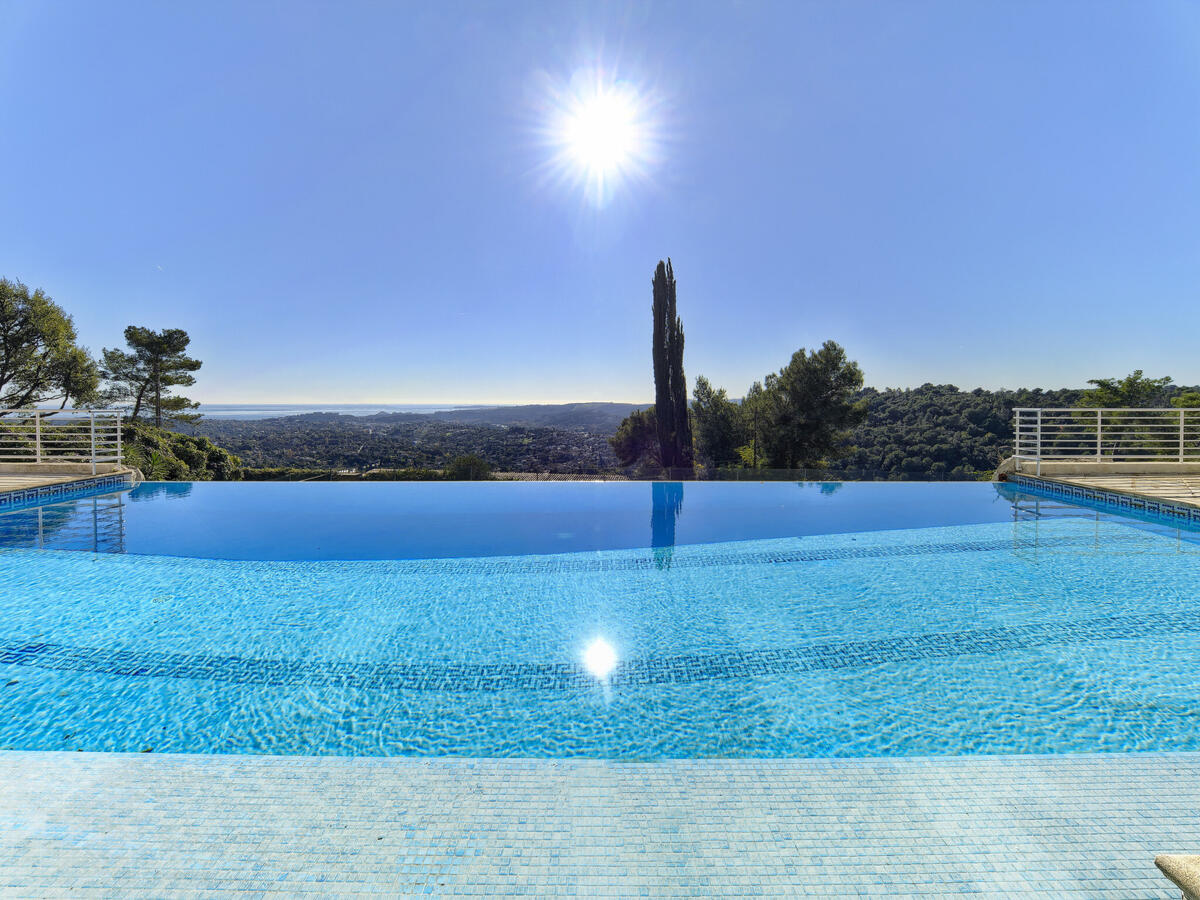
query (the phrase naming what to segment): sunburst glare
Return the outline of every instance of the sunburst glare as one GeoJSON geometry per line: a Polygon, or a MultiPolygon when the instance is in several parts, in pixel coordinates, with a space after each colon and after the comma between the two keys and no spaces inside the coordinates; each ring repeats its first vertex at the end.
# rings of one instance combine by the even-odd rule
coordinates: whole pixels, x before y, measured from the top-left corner
{"type": "Polygon", "coordinates": [[[551,89],[549,121],[544,129],[553,153],[550,165],[556,180],[577,186],[595,206],[606,206],[617,190],[645,176],[652,164],[658,161],[660,147],[659,126],[654,117],[655,105],[647,92],[626,81],[615,79],[598,70],[577,71],[568,84],[551,89]]]}
{"type": "Polygon", "coordinates": [[[615,648],[602,637],[596,637],[585,650],[583,659],[585,667],[591,674],[601,681],[605,681],[617,665],[618,659],[615,648]]]}

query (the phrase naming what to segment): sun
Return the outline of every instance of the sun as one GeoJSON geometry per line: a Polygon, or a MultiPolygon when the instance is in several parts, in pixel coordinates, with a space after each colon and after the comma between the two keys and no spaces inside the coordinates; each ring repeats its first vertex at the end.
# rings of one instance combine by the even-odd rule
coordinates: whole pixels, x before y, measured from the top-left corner
{"type": "Polygon", "coordinates": [[[640,145],[638,111],[632,97],[611,91],[602,91],[583,101],[566,116],[563,125],[563,138],[567,151],[589,180],[611,177],[630,163],[640,145]]]}
{"type": "Polygon", "coordinates": [[[604,206],[609,202],[617,189],[645,176],[658,157],[660,140],[654,114],[655,105],[647,93],[629,82],[610,77],[601,71],[577,71],[568,84],[555,87],[551,92],[546,136],[553,150],[550,166],[557,180],[577,185],[593,205],[604,206]]]}

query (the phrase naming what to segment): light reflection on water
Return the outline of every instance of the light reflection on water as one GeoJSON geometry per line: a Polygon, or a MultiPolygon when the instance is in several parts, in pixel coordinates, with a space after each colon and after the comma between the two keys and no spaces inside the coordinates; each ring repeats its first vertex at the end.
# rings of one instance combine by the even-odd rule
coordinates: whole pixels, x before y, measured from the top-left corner
{"type": "Polygon", "coordinates": [[[989,485],[644,484],[355,486],[163,484],[0,515],[0,652],[0,748],[236,752],[637,758],[880,755],[1200,749],[1200,719],[1193,714],[1200,633],[1192,608],[1200,589],[1200,535],[989,485]],[[406,560],[377,556],[401,551],[426,557],[406,560]],[[272,558],[283,549],[313,557],[272,558]]]}

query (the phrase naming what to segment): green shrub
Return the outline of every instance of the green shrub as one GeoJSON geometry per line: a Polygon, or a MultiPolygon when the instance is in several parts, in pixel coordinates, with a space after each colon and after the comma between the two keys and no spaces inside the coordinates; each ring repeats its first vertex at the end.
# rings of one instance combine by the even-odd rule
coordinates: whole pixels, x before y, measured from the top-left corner
{"type": "Polygon", "coordinates": [[[239,459],[205,437],[189,436],[157,428],[141,422],[125,424],[122,433],[125,463],[140,470],[146,479],[170,481],[177,480],[229,481],[241,479],[242,475],[239,459]]]}
{"type": "Polygon", "coordinates": [[[471,454],[456,457],[448,464],[444,472],[445,479],[455,481],[468,481],[489,480],[491,476],[491,467],[487,462],[478,456],[471,454]]]}
{"type": "Polygon", "coordinates": [[[400,468],[396,469],[377,469],[362,474],[362,480],[373,481],[437,481],[443,479],[443,474],[438,470],[423,468],[400,468]]]}

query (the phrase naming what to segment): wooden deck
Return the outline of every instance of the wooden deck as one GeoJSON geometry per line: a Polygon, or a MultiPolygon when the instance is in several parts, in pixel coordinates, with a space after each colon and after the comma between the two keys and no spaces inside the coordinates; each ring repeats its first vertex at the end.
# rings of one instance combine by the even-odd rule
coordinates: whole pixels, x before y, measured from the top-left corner
{"type": "Polygon", "coordinates": [[[1191,505],[1200,508],[1200,475],[1168,474],[1095,474],[1091,475],[1058,475],[1050,476],[1056,481],[1096,489],[1191,505]]]}

